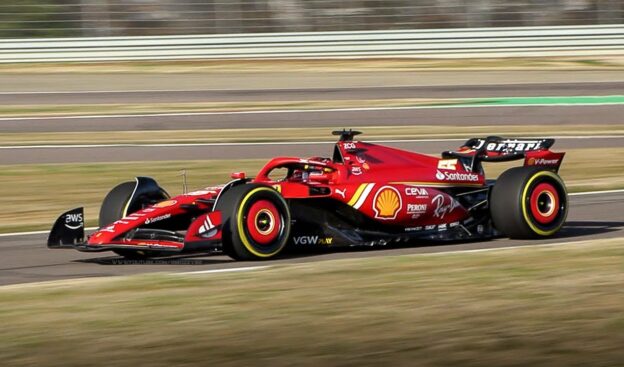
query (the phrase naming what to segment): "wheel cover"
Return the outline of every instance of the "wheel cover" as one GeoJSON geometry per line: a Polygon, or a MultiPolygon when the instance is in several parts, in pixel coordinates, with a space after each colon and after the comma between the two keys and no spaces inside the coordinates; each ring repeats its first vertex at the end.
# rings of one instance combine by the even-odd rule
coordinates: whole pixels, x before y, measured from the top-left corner
{"type": "Polygon", "coordinates": [[[564,184],[556,173],[545,170],[534,173],[524,186],[522,194],[522,212],[525,222],[536,235],[541,236],[550,236],[557,232],[563,225],[567,216],[567,195],[564,184]],[[544,200],[556,200],[556,205],[553,213],[550,214],[551,208],[548,203],[542,204],[540,209],[538,203],[539,199],[544,200]],[[532,199],[534,192],[537,192],[533,202],[532,199]],[[546,224],[538,221],[539,216],[546,224]],[[547,184],[539,189],[537,189],[542,184],[547,184]]]}
{"type": "Polygon", "coordinates": [[[279,237],[282,227],[282,219],[276,206],[269,200],[262,199],[255,202],[251,205],[247,211],[245,222],[250,239],[254,242],[260,245],[271,245],[279,237]]]}
{"type": "Polygon", "coordinates": [[[531,213],[534,219],[540,224],[547,225],[557,218],[560,208],[560,201],[558,193],[555,187],[551,184],[546,182],[542,182],[533,189],[529,200],[531,213]]]}

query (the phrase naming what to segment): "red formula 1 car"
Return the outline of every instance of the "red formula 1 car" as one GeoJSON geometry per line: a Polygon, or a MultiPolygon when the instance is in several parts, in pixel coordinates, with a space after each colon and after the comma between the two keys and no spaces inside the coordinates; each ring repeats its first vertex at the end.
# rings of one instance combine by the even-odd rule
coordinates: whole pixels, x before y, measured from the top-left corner
{"type": "Polygon", "coordinates": [[[221,251],[237,260],[269,259],[277,256],[286,247],[322,246],[327,247],[383,245],[400,242],[417,243],[427,240],[483,239],[503,235],[513,238],[539,238],[553,235],[563,226],[568,210],[566,187],[557,173],[565,153],[550,152],[554,139],[507,139],[495,137],[469,139],[459,150],[443,152],[440,158],[354,140],[359,131],[335,131],[340,136],[331,158],[314,157],[308,159],[281,157],[270,160],[254,178],[246,178],[245,173],[235,173],[229,183],[171,197],[152,178],[142,177],[116,186],[104,199],[99,215],[99,229],[85,240],[83,208],[78,208],[62,214],[55,223],[48,240],[49,248],[72,248],[82,251],[112,251],[126,257],[143,257],[195,252],[221,251]],[[523,159],[523,166],[509,169],[496,180],[486,180],[481,162],[497,162],[523,159]]]}

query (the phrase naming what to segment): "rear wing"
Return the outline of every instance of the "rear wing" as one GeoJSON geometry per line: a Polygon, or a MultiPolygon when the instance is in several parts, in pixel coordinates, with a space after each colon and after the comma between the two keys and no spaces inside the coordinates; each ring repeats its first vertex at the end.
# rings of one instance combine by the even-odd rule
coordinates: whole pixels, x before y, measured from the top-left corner
{"type": "Polygon", "coordinates": [[[485,138],[473,138],[468,140],[456,151],[447,151],[442,153],[443,158],[459,158],[467,169],[474,171],[481,170],[480,162],[500,162],[524,159],[524,166],[541,166],[556,171],[559,169],[565,153],[558,153],[550,151],[550,147],[554,144],[555,139],[548,138],[542,139],[520,138],[506,138],[492,136],[485,138]]]}

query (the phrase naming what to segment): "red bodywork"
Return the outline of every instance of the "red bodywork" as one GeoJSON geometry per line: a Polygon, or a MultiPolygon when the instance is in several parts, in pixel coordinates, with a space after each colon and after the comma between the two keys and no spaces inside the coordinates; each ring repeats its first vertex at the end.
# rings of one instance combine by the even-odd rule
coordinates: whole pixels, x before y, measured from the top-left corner
{"type": "MultiPolygon", "coordinates": [[[[498,150],[496,145],[483,148],[479,143],[465,145],[456,152],[447,152],[440,158],[358,141],[345,140],[337,142],[333,158],[312,158],[308,159],[281,157],[270,160],[250,182],[263,184],[273,187],[287,200],[316,200],[320,198],[328,198],[349,206],[373,221],[402,228],[406,232],[437,228],[441,230],[459,225],[471,217],[470,208],[460,203],[453,194],[453,189],[476,190],[487,188],[485,177],[480,165],[472,165],[465,163],[476,157],[484,161],[501,159],[521,152],[525,165],[543,165],[558,169],[564,153],[553,153],[546,147],[518,145],[510,150],[508,145],[498,150]],[[289,173],[274,177],[281,167],[289,173]]],[[[89,237],[85,247],[92,250],[113,246],[117,248],[139,248],[182,251],[193,248],[193,244],[204,245],[218,244],[221,239],[221,213],[213,210],[213,206],[225,184],[177,196],[130,214],[106,227],[101,228],[89,237]],[[184,236],[184,240],[140,239],[124,236],[128,232],[143,226],[154,226],[159,222],[184,214],[189,206],[195,207],[204,212],[192,220],[184,236]]],[[[236,173],[233,177],[243,179],[244,173],[236,173]]]]}

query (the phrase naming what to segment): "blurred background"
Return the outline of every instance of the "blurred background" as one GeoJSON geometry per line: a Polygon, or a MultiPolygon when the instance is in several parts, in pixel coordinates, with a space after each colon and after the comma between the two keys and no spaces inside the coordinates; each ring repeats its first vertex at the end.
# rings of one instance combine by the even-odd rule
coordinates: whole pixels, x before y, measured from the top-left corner
{"type": "Polygon", "coordinates": [[[0,37],[60,37],[206,34],[274,32],[338,31],[449,28],[540,26],[615,24],[624,21],[624,2],[619,0],[523,0],[517,1],[495,0],[238,0],[25,0],[21,1],[3,1],[0,5],[0,37]]]}
{"type": "MultiPolygon", "coordinates": [[[[221,365],[314,366],[345,365],[440,366],[621,366],[624,359],[624,292],[624,120],[624,0],[0,0],[0,300],[0,356],[3,366],[144,366],[205,365],[207,360],[221,365]],[[567,152],[560,172],[570,193],[570,213],[559,237],[537,241],[500,239],[443,245],[320,253],[263,262],[270,269],[247,273],[185,277],[153,274],[127,278],[120,275],[222,271],[255,265],[232,262],[227,256],[184,256],[130,264],[113,254],[46,250],[47,233],[60,213],[84,205],[87,228],[97,226],[101,201],[110,189],[137,176],[153,176],[171,195],[182,194],[184,170],[190,190],[230,181],[230,172],[245,171],[250,178],[273,156],[330,156],[336,139],[329,132],[342,128],[362,130],[362,139],[440,157],[441,151],[457,149],[467,138],[491,136],[557,138],[553,150],[567,152]],[[60,280],[64,285],[45,284],[20,289],[23,283],[60,280]],[[86,279],[74,284],[70,278],[111,277],[96,283],[86,279]],[[417,256],[422,253],[451,251],[456,254],[417,256]]],[[[495,178],[512,163],[487,163],[487,178],[495,178]]]]}

